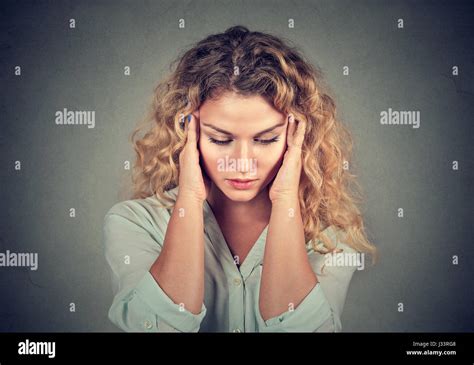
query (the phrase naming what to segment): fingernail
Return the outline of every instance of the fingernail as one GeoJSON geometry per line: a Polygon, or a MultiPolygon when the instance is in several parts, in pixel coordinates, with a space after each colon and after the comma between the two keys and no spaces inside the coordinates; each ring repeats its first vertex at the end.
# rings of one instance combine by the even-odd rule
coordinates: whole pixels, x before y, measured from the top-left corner
{"type": "Polygon", "coordinates": [[[289,122],[292,123],[294,121],[294,117],[291,113],[289,116],[289,122]]]}

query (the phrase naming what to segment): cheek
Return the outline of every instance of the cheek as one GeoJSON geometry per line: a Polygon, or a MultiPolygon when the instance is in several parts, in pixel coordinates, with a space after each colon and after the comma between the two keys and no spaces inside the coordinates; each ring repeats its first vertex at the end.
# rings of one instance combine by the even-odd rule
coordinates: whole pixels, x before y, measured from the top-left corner
{"type": "Polygon", "coordinates": [[[286,150],[286,141],[283,140],[268,146],[261,147],[258,154],[257,159],[257,163],[258,173],[261,178],[264,178],[278,170],[281,163],[283,159],[284,154],[286,150]]]}
{"type": "Polygon", "coordinates": [[[206,173],[211,177],[217,176],[217,163],[218,159],[222,157],[222,152],[212,144],[207,141],[202,141],[202,143],[199,143],[199,149],[200,157],[202,165],[205,169],[206,173]]]}

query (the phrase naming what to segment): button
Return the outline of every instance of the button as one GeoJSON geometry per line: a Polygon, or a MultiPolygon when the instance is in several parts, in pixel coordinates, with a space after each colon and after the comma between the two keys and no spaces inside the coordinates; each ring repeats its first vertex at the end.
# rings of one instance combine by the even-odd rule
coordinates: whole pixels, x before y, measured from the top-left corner
{"type": "Polygon", "coordinates": [[[239,333],[242,331],[238,328],[237,328],[232,331],[235,333],[239,333]]]}
{"type": "Polygon", "coordinates": [[[240,286],[242,281],[241,280],[240,278],[235,278],[233,281],[234,285],[236,286],[240,286]]]}
{"type": "Polygon", "coordinates": [[[153,324],[149,321],[147,319],[144,323],[144,327],[147,329],[151,329],[153,328],[153,324]]]}

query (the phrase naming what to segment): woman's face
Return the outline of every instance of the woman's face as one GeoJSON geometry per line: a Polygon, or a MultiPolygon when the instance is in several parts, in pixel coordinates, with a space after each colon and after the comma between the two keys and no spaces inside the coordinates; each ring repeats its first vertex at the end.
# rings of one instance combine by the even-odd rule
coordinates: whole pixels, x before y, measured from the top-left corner
{"type": "Polygon", "coordinates": [[[205,101],[201,106],[198,113],[200,122],[199,148],[204,170],[215,185],[232,201],[250,201],[266,188],[276,175],[281,164],[286,148],[286,140],[287,120],[286,116],[278,111],[261,96],[244,97],[230,92],[222,95],[217,99],[205,101]],[[245,180],[239,182],[234,179],[245,180]]]}

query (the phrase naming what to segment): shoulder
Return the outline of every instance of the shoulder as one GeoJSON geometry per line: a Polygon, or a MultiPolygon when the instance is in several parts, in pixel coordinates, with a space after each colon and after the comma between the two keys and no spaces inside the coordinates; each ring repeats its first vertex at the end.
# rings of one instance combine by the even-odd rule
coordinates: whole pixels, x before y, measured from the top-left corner
{"type": "MultiPolygon", "coordinates": [[[[330,241],[335,251],[342,251],[350,253],[357,253],[357,251],[346,243],[346,235],[345,231],[333,225],[332,225],[325,228],[321,233],[323,235],[330,241]]],[[[324,255],[324,253],[328,253],[329,251],[325,246],[323,240],[319,240],[314,243],[310,240],[307,244],[308,253],[315,252],[315,246],[319,254],[324,255]]]]}
{"type": "Polygon", "coordinates": [[[349,253],[356,253],[357,251],[346,243],[346,232],[343,230],[333,225],[332,225],[328,227],[322,232],[334,243],[335,247],[335,251],[339,251],[349,253]]]}
{"type": "MultiPolygon", "coordinates": [[[[162,201],[155,195],[141,199],[132,199],[119,202],[113,205],[107,212],[105,216],[112,215],[119,215],[128,218],[149,218],[156,213],[161,214],[169,214],[170,209],[164,206],[167,202],[162,201]]],[[[164,193],[174,201],[176,200],[176,192],[177,188],[176,188],[164,193]]]]}
{"type": "Polygon", "coordinates": [[[334,250],[328,250],[322,241],[318,241],[315,246],[310,240],[307,245],[307,249],[310,259],[316,270],[317,274],[321,275],[324,273],[332,272],[334,274],[346,272],[351,275],[359,266],[363,265],[363,255],[346,243],[346,232],[332,225],[324,229],[321,233],[330,240],[334,250]]]}
{"type": "MultiPolygon", "coordinates": [[[[132,199],[119,202],[114,204],[106,213],[104,217],[104,229],[119,229],[124,227],[133,228],[140,228],[152,232],[166,232],[166,228],[170,217],[172,208],[166,207],[164,202],[154,195],[143,199],[132,199]]],[[[175,201],[176,199],[176,187],[165,194],[175,201]]]]}

